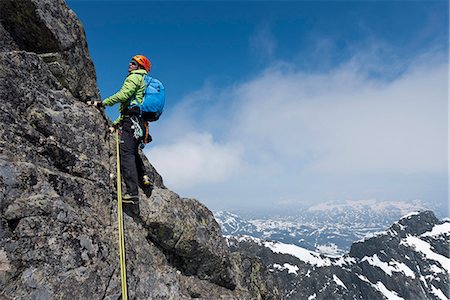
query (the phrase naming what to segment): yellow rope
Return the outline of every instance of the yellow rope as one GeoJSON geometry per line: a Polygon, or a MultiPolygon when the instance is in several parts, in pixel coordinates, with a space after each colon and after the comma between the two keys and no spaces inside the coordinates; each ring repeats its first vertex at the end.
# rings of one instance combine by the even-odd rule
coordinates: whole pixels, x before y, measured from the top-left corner
{"type": "Polygon", "coordinates": [[[118,214],[118,225],[119,237],[120,259],[121,278],[122,290],[122,300],[128,300],[127,291],[127,283],[125,257],[124,229],[123,222],[122,202],[121,181],[120,162],[119,141],[119,137],[118,130],[116,130],[116,142],[117,164],[117,184],[118,206],[117,210],[118,214]]]}

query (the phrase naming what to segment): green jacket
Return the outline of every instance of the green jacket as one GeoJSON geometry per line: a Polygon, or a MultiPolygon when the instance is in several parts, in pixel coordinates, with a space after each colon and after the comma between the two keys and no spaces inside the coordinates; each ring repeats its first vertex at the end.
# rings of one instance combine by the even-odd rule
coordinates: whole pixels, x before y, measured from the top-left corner
{"type": "Polygon", "coordinates": [[[143,75],[148,74],[144,69],[139,69],[130,72],[127,76],[122,87],[117,93],[103,100],[103,106],[111,106],[117,103],[121,103],[119,110],[121,114],[113,123],[114,126],[119,123],[123,118],[123,114],[130,105],[131,104],[137,104],[136,101],[142,103],[144,91],[145,91],[144,77],[143,75]]]}

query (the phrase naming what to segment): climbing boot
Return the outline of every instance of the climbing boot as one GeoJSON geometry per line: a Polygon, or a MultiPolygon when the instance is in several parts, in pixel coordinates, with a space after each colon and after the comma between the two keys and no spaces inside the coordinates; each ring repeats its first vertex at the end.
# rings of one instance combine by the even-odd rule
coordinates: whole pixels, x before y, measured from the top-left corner
{"type": "Polygon", "coordinates": [[[134,195],[126,194],[122,197],[123,207],[123,212],[134,219],[137,223],[139,221],[140,215],[140,210],[139,199],[138,195],[134,195]]]}
{"type": "Polygon", "coordinates": [[[143,185],[145,188],[153,186],[152,185],[152,183],[150,179],[147,175],[144,175],[143,178],[142,183],[143,181],[143,185]]]}
{"type": "Polygon", "coordinates": [[[124,203],[131,204],[135,204],[139,203],[139,195],[134,195],[126,193],[122,197],[122,202],[124,203]]]}

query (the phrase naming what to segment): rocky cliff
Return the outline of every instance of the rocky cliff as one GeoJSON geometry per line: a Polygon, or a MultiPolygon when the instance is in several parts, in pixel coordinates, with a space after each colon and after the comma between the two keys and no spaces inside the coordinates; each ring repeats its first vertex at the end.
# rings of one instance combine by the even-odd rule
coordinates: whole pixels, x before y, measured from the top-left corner
{"type": "MultiPolygon", "coordinates": [[[[115,184],[115,140],[107,133],[108,121],[104,113],[87,105],[86,101],[99,99],[94,67],[90,58],[83,28],[75,15],[62,0],[1,0],[0,6],[0,160],[0,297],[11,299],[120,299],[119,253],[118,249],[115,184]]],[[[280,299],[275,280],[260,263],[259,259],[230,251],[211,212],[196,200],[184,198],[165,188],[162,179],[150,164],[145,162],[154,182],[154,191],[148,196],[141,193],[140,214],[132,218],[125,214],[127,270],[130,299],[280,299]]]]}

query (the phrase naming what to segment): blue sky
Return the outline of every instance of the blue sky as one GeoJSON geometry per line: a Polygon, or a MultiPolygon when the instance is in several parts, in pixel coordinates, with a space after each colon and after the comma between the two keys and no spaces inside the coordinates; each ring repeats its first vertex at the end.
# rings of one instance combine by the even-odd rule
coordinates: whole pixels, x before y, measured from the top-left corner
{"type": "MultiPolygon", "coordinates": [[[[163,176],[167,186],[182,196],[196,198],[211,208],[241,211],[260,209],[267,211],[294,210],[305,205],[329,201],[373,199],[408,201],[418,199],[444,205],[448,200],[448,78],[449,12],[448,1],[285,1],[271,2],[249,1],[180,1],[176,2],[164,1],[67,1],[84,25],[102,97],[108,97],[119,89],[125,77],[130,57],[138,53],[146,55],[153,63],[152,74],[166,85],[167,105],[161,120],[151,126],[154,142],[146,147],[145,154],[163,176]]],[[[107,109],[112,119],[117,113],[116,109],[107,109]]]]}

